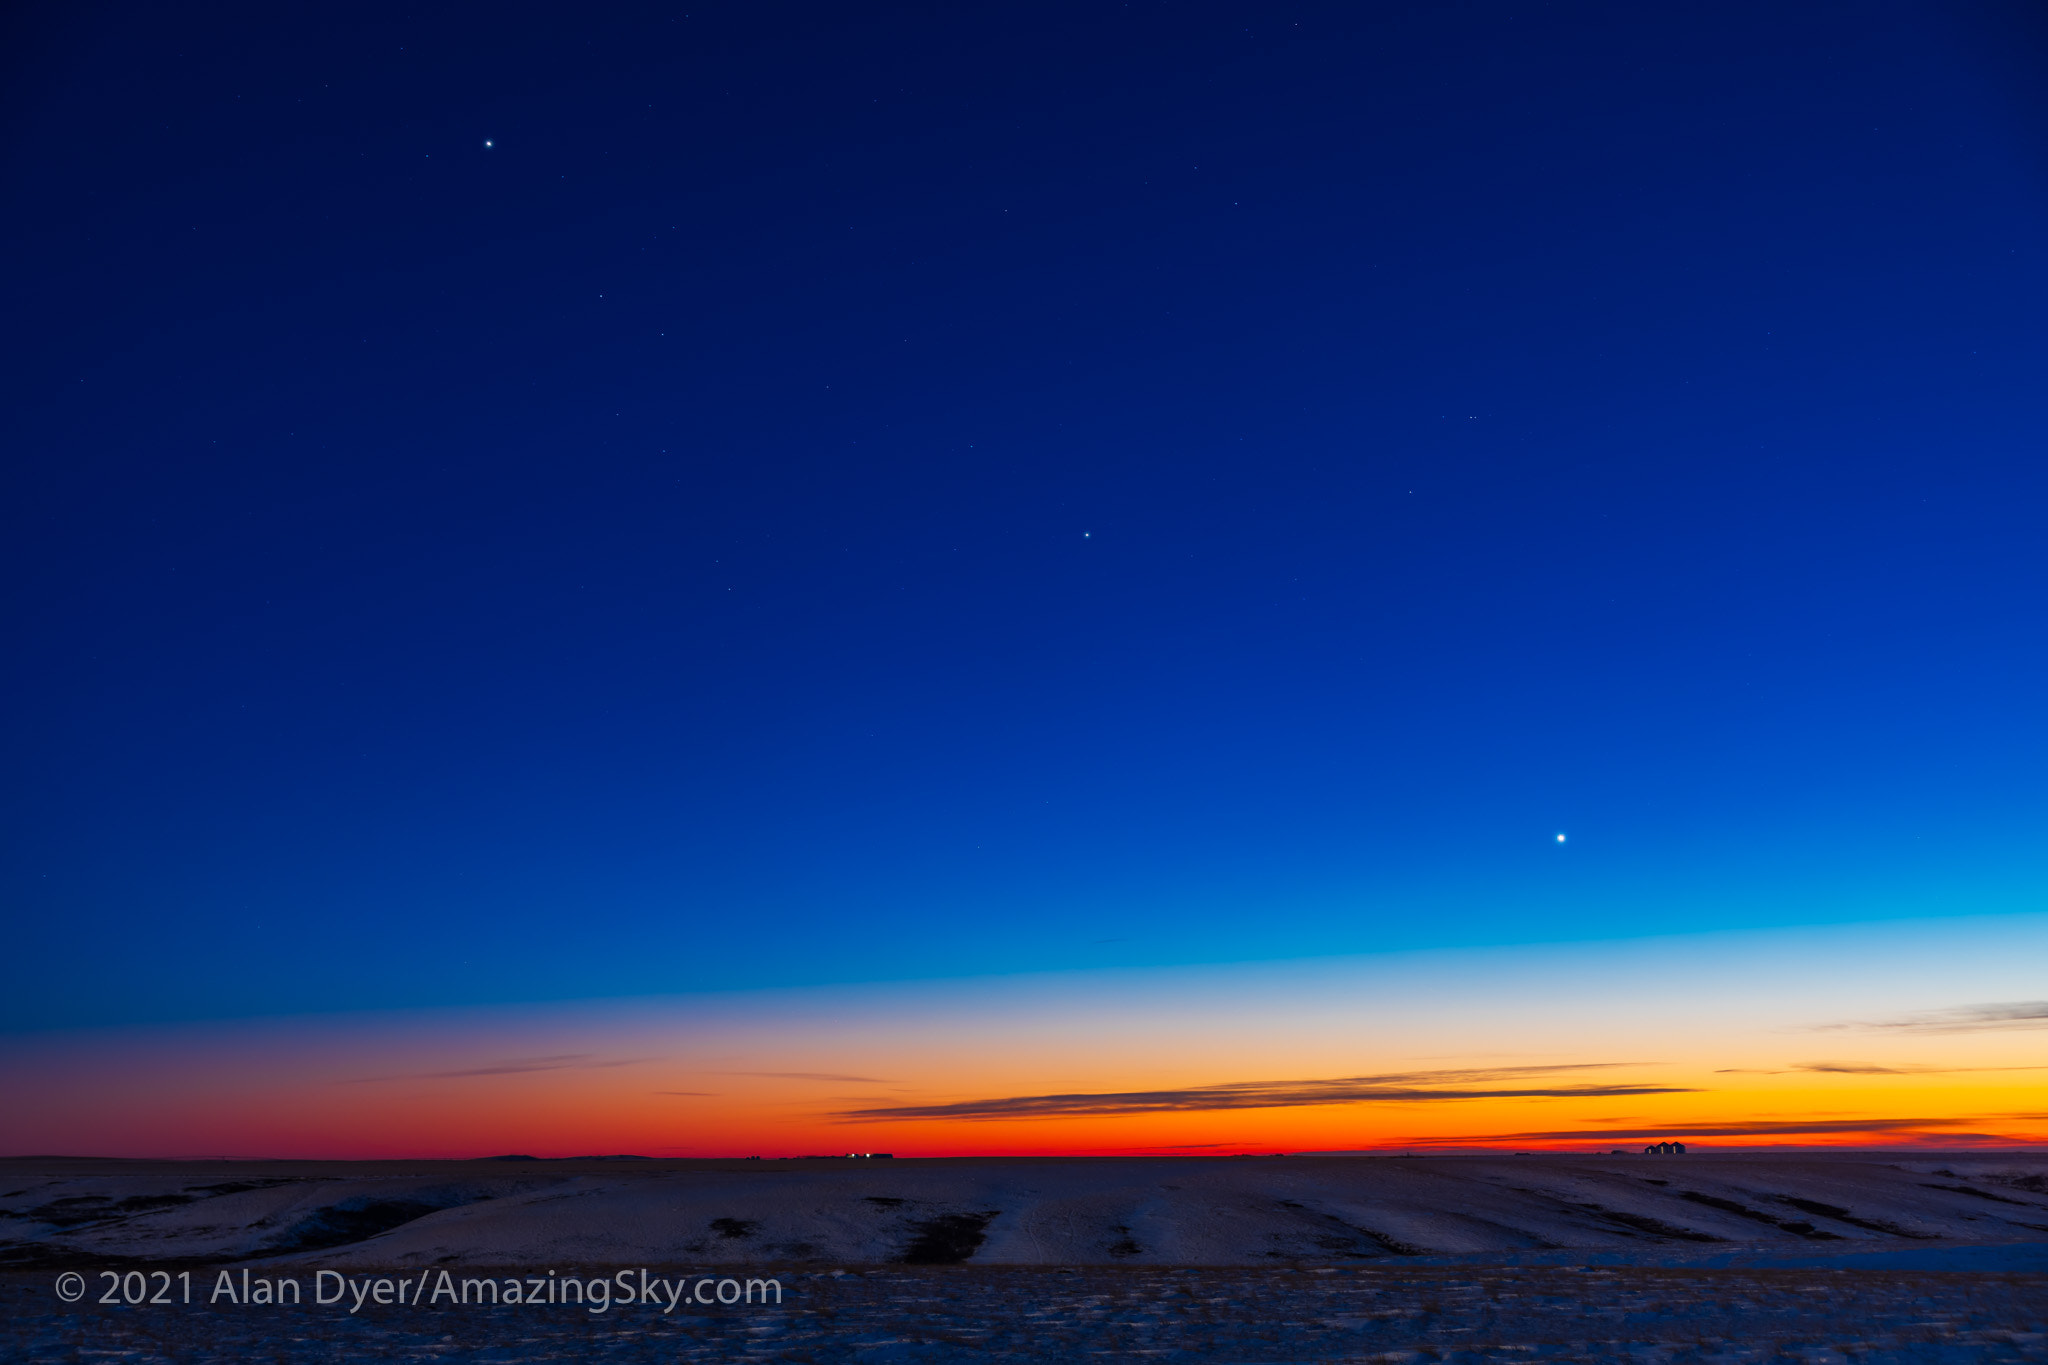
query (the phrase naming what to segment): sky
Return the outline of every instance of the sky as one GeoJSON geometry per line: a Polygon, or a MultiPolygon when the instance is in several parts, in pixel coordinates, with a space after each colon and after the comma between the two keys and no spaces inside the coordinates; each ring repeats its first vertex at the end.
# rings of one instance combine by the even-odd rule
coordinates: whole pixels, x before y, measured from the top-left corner
{"type": "Polygon", "coordinates": [[[2021,3],[736,5],[24,4],[0,15],[0,309],[0,536],[8,649],[0,671],[0,885],[7,944],[0,1063],[39,1103],[6,1150],[339,1155],[809,1150],[847,1137],[935,1153],[1566,1142],[1672,1124],[1817,1140],[2039,1140],[2038,1056],[2048,820],[2048,441],[2048,21],[2021,3]],[[1612,1031],[1669,1008],[1687,1027],[1618,1050],[1612,1031]]]}
{"type": "Polygon", "coordinates": [[[1679,935],[1585,943],[1421,950],[1250,964],[1084,971],[499,1006],[355,1012],[52,1032],[0,1052],[0,1090],[37,1099],[0,1112],[0,1150],[21,1154],[257,1158],[639,1155],[656,1158],[823,1155],[884,1150],[902,1158],[1007,1155],[1209,1156],[1276,1152],[1467,1151],[1606,1152],[1679,1139],[1693,1148],[1886,1147],[1924,1151],[2048,1146],[2047,1002],[2026,1000],[2048,955],[2048,914],[1679,935]]]}

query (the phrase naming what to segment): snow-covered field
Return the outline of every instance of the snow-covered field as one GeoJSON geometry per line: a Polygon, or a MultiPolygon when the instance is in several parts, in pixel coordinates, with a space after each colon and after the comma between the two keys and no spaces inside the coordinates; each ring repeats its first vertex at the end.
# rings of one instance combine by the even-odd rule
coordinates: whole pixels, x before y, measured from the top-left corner
{"type": "Polygon", "coordinates": [[[718,1360],[875,1361],[1150,1359],[1229,1362],[1316,1360],[2048,1361],[2048,1160],[2035,1156],[1811,1153],[1793,1155],[711,1162],[253,1163],[0,1162],[0,1357],[8,1361],[718,1360]],[[718,1303],[747,1281],[775,1281],[782,1302],[718,1303]],[[663,1286],[653,1305],[608,1285],[602,1305],[581,1287],[602,1276],[628,1287],[663,1286]]]}
{"type": "Polygon", "coordinates": [[[1317,1157],[1256,1158],[301,1163],[0,1162],[0,1267],[144,1260],[204,1264],[255,1258],[310,1266],[835,1265],[971,1262],[978,1265],[1261,1265],[1305,1259],[1355,1263],[1466,1255],[1493,1264],[1581,1260],[1595,1252],[1637,1264],[1735,1264],[1762,1257],[1912,1254],[1929,1269],[1928,1251],[2048,1241],[2048,1157],[1813,1153],[1763,1156],[1317,1157]]]}
{"type": "Polygon", "coordinates": [[[579,1361],[1006,1362],[1551,1361],[1732,1362],[2035,1362],[2048,1360],[2048,1277],[1864,1271],[1571,1269],[1459,1270],[1373,1265],[1299,1268],[899,1267],[787,1273],[783,1306],[590,1312],[567,1307],[311,1307],[91,1307],[58,1312],[45,1276],[0,1276],[0,1346],[11,1365],[85,1361],[204,1362],[579,1361]]]}

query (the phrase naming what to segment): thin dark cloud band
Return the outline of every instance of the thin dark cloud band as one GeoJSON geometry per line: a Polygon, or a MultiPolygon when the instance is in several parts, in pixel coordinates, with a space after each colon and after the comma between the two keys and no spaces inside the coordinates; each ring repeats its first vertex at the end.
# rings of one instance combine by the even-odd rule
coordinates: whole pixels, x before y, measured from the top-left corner
{"type": "Polygon", "coordinates": [[[1891,1020],[1838,1023],[1818,1026],[1818,1031],[1878,1031],[1936,1033],[2048,1028],[2048,1000],[1975,1004],[1924,1012],[1891,1020]]]}
{"type": "Polygon", "coordinates": [[[1506,1133],[1471,1139],[1474,1143],[1541,1140],[1593,1140],[1659,1138],[1778,1136],[1865,1132],[1896,1133],[1949,1129],[1966,1124],[1986,1124],[2025,1118],[2018,1115],[1976,1116],[1966,1117],[1765,1121],[1744,1123],[1690,1124],[1675,1122],[1658,1128],[1584,1129],[1506,1133]]]}
{"type": "Polygon", "coordinates": [[[1941,1066],[1906,1064],[1896,1066],[1848,1061],[1817,1061],[1795,1063],[1779,1068],[1725,1068],[1716,1070],[1715,1075],[1781,1075],[1799,1072],[1824,1074],[1917,1076],[1922,1075],[1965,1074],[2048,1070],[2048,1065],[2006,1066],[1941,1066]]]}
{"type": "Polygon", "coordinates": [[[639,1064],[650,1059],[640,1058],[600,1060],[596,1054],[562,1054],[548,1057],[512,1059],[480,1067],[447,1071],[412,1073],[357,1078],[356,1083],[427,1079],[448,1079],[508,1075],[569,1069],[604,1069],[639,1064]]]}
{"type": "Polygon", "coordinates": [[[1690,1088],[1653,1085],[1593,1084],[1526,1086],[1484,1084],[1547,1074],[1645,1064],[1639,1063],[1583,1063],[1567,1065],[1420,1072],[1332,1079],[1233,1083],[1168,1090],[1011,1096],[938,1104],[878,1107],[841,1111],[838,1118],[855,1121],[904,1118],[968,1120],[1123,1115],[1162,1112],[1193,1112],[1385,1102],[1405,1103],[1507,1098],[1583,1098],[1691,1092],[1690,1088]]]}

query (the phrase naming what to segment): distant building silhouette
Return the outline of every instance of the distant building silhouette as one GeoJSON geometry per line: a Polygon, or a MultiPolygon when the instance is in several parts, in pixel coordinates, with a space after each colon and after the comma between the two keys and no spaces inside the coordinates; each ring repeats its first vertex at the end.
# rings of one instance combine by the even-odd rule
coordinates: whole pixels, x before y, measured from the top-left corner
{"type": "Polygon", "coordinates": [[[1662,1155],[1685,1154],[1686,1148],[1682,1142],[1668,1141],[1646,1146],[1643,1150],[1645,1155],[1662,1155]]]}

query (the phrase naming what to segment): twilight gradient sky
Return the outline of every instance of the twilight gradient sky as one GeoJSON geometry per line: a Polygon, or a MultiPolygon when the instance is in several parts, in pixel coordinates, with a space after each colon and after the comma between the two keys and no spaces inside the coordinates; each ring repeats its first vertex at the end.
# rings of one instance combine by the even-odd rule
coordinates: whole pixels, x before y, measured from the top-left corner
{"type": "MultiPolygon", "coordinates": [[[[1001,981],[1090,982],[1084,1067],[1006,1033],[999,1068],[934,1062],[914,1104],[1498,1068],[1512,1040],[1365,1040],[1344,1057],[1267,1018],[1322,958],[1370,978],[1394,961],[1483,962],[1539,1015],[1543,974],[1586,974],[1638,936],[1784,934],[1864,1021],[2041,1001],[2019,972],[2048,902],[2048,256],[2048,19],[2018,1],[1364,4],[148,5],[32,2],[0,17],[5,487],[5,1048],[27,1072],[113,1036],[171,1051],[193,1077],[261,1037],[320,1037],[346,1079],[396,1048],[503,1059],[632,1055],[614,1012],[760,1032],[854,992],[908,1052],[755,1069],[890,1077],[926,1064],[906,1038],[997,1029],[1001,981]],[[1120,984],[1267,1049],[1213,1067],[1135,1042],[1120,984]],[[1947,993],[1887,1003],[1932,951],[1947,993]]],[[[1702,977],[1694,1002],[1732,1030],[1712,1071],[1813,1061],[1743,1043],[1754,1012],[1702,977]]],[[[561,1138],[614,1148],[768,1139],[711,1117],[561,1138]]],[[[462,1149],[397,1108],[349,1151],[462,1149]]],[[[1674,1060],[1611,1055],[1600,1028],[1547,1041],[1533,1066],[1674,1060]]],[[[119,1067],[112,1051],[70,1091],[82,1151],[119,1067]]],[[[1295,1147],[1355,1137],[1273,1118],[1327,1111],[1289,1104],[1247,1140],[1295,1147]]],[[[1128,1123],[1113,1141],[979,1130],[994,1147],[1143,1146],[1128,1123]]],[[[311,1111],[246,1079],[249,1134],[311,1111]]],[[[2011,1067],[2035,1017],[1987,1018],[2011,1067]]],[[[159,1151],[263,1146],[164,1128],[159,1151]]],[[[1502,1111],[1459,1131],[1521,1134],[1550,1123],[1502,1111]]],[[[2021,1113],[1978,1095],[1952,1113],[2021,1113]]]]}

